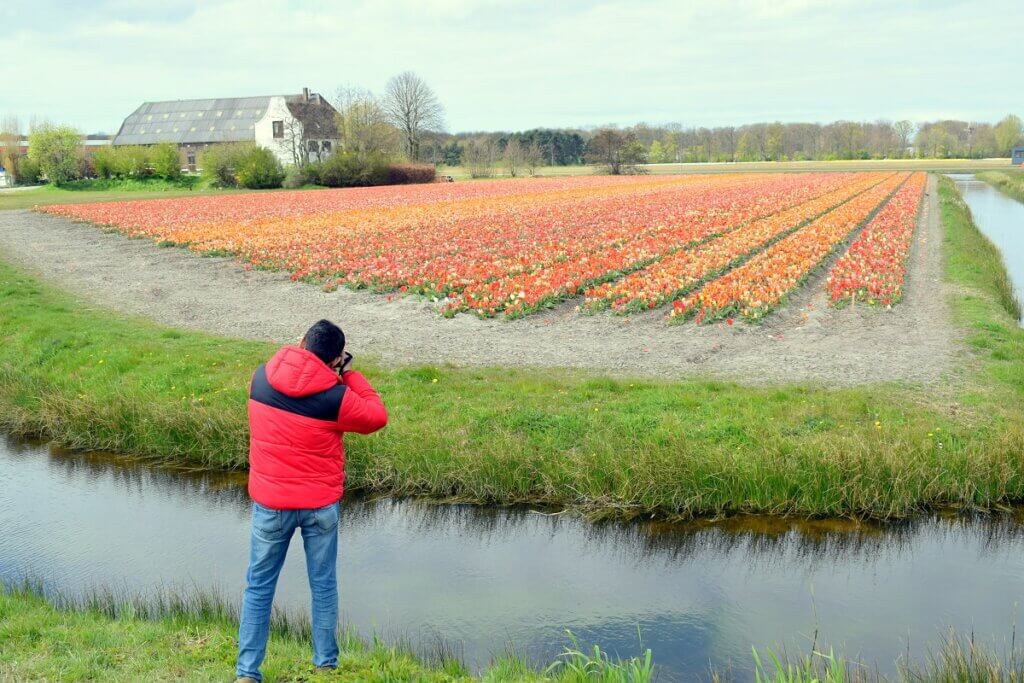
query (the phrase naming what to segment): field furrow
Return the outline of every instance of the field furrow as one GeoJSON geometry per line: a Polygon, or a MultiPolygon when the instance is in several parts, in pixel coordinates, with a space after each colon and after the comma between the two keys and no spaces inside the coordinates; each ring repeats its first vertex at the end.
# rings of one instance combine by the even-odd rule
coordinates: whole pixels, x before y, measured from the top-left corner
{"type": "Polygon", "coordinates": [[[484,316],[502,312],[509,316],[522,315],[564,298],[576,295],[593,284],[645,265],[683,246],[701,241],[830,190],[848,179],[844,176],[819,176],[808,182],[805,178],[793,177],[774,183],[762,183],[755,188],[739,187],[720,190],[689,205],[686,212],[675,211],[672,220],[648,221],[654,227],[648,230],[623,232],[616,227],[594,239],[582,240],[569,244],[549,265],[468,286],[450,300],[447,311],[472,310],[484,316]]]}
{"type": "Polygon", "coordinates": [[[918,217],[918,212],[927,177],[925,173],[916,173],[875,216],[831,270],[826,286],[833,305],[861,300],[872,304],[891,305],[902,300],[906,263],[918,217]]]}
{"type": "Polygon", "coordinates": [[[806,277],[885,201],[907,178],[909,174],[898,174],[817,219],[758,254],[741,266],[710,282],[693,293],[674,302],[670,316],[679,320],[694,314],[698,322],[734,313],[750,320],[761,318],[781,303],[786,296],[800,285],[806,277]]]}
{"type": "Polygon", "coordinates": [[[656,308],[688,292],[711,277],[721,274],[806,222],[815,218],[880,182],[888,174],[870,174],[849,179],[840,188],[775,214],[760,219],[694,247],[679,250],[619,280],[599,285],[587,290],[584,307],[591,311],[609,308],[620,314],[656,308]]]}

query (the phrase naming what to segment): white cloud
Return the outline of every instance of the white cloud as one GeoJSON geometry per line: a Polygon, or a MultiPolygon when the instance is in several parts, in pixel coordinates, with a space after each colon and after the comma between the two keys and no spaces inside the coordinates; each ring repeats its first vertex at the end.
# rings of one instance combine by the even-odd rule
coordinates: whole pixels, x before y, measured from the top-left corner
{"type": "Polygon", "coordinates": [[[0,61],[0,113],[34,114],[96,130],[112,130],[143,100],[295,92],[305,85],[329,94],[341,83],[380,89],[391,74],[413,68],[431,83],[447,107],[450,126],[454,130],[673,120],[703,125],[771,119],[814,120],[943,116],[994,119],[1011,110],[1024,111],[1024,100],[1010,77],[1024,62],[1007,29],[1024,24],[1024,6],[1017,0],[971,3],[816,2],[812,0],[743,0],[708,3],[637,0],[499,3],[495,1],[293,2],[218,0],[214,2],[110,0],[91,6],[17,0],[6,8],[7,58],[0,61]]]}

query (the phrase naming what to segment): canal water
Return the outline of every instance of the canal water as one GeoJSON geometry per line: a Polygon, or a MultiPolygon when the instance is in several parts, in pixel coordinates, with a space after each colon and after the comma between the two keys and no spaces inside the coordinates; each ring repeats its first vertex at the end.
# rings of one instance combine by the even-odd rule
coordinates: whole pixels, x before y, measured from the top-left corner
{"type": "MultiPolygon", "coordinates": [[[[975,179],[974,174],[950,174],[971,211],[975,221],[979,228],[1001,251],[1018,300],[1024,303],[1024,204],[1004,194],[987,183],[975,179]]],[[[1024,317],[1020,322],[1024,325],[1024,317]]]]}
{"type": "MultiPolygon", "coordinates": [[[[717,524],[591,523],[569,515],[547,515],[523,509],[492,509],[386,500],[343,503],[339,567],[343,619],[364,634],[407,639],[430,652],[440,638],[476,668],[509,647],[540,662],[550,661],[567,643],[563,631],[570,628],[584,644],[597,643],[624,657],[640,653],[640,644],[652,648],[664,681],[703,679],[711,666],[730,670],[740,681],[750,677],[751,645],[804,654],[816,643],[865,659],[890,673],[899,658],[922,658],[953,628],[1005,651],[1017,619],[1018,597],[1024,595],[1024,515],[987,517],[935,516],[884,527],[848,522],[802,523],[756,518],[717,524]]],[[[217,592],[236,602],[241,596],[247,551],[249,510],[243,475],[185,473],[146,467],[126,460],[0,441],[0,579],[41,578],[48,589],[71,595],[102,587],[144,595],[168,588],[217,592]]],[[[305,613],[308,599],[300,538],[295,539],[279,585],[277,605],[305,613]]]]}

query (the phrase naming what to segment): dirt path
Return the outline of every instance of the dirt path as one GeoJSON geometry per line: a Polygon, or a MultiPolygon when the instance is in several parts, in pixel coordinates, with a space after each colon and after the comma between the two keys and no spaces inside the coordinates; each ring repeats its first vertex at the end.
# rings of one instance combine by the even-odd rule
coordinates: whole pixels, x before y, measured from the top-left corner
{"type": "Polygon", "coordinates": [[[515,321],[481,320],[469,315],[440,319],[429,302],[411,297],[387,302],[383,296],[344,289],[328,294],[314,286],[291,282],[287,274],[250,271],[231,259],[201,257],[182,249],[158,247],[148,240],[135,240],[88,225],[29,211],[0,211],[0,254],[93,301],[170,325],[260,339],[291,342],[314,320],[325,316],[343,325],[355,353],[371,353],[392,364],[449,363],[460,365],[495,365],[594,368],[624,374],[661,377],[712,376],[756,383],[807,381],[844,385],[891,380],[930,384],[939,382],[951,367],[955,340],[941,274],[941,241],[935,180],[933,176],[912,251],[905,301],[889,312],[862,306],[840,310],[829,308],[823,286],[826,270],[819,272],[784,309],[760,325],[666,326],[660,312],[631,317],[578,315],[571,303],[549,312],[515,321]]]}

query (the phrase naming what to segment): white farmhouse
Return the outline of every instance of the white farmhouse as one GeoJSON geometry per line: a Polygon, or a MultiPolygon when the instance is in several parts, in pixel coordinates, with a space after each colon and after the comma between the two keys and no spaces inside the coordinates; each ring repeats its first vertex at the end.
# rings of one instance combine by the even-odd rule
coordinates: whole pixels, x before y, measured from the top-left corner
{"type": "Polygon", "coordinates": [[[253,142],[274,152],[283,164],[298,164],[324,158],[336,148],[339,140],[335,118],[337,112],[321,95],[304,88],[301,94],[215,99],[180,100],[144,103],[125,119],[113,141],[113,145],[150,145],[169,142],[179,145],[183,166],[194,172],[199,151],[211,144],[230,142],[253,142]]]}

